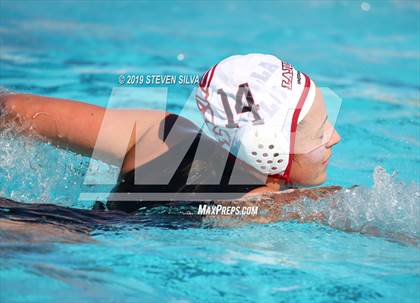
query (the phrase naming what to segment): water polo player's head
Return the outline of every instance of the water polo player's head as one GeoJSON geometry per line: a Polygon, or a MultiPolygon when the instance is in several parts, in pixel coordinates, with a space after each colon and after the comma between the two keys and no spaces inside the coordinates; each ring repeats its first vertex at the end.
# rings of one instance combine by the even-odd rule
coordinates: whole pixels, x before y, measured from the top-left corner
{"type": "Polygon", "coordinates": [[[318,185],[326,181],[326,169],[331,153],[331,147],[340,141],[340,137],[328,119],[326,108],[321,91],[307,75],[294,69],[291,65],[271,55],[260,54],[233,55],[216,64],[202,76],[196,96],[197,104],[211,133],[220,144],[240,159],[264,174],[283,179],[290,183],[306,185],[318,185]]]}

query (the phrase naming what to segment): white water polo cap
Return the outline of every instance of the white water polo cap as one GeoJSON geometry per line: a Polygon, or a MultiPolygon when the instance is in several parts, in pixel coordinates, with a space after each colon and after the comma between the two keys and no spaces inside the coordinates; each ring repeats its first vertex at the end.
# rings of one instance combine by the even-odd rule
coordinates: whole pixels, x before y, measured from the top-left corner
{"type": "Polygon", "coordinates": [[[200,86],[197,90],[196,98],[197,104],[211,133],[220,144],[236,156],[266,175],[276,175],[288,179],[292,160],[296,128],[298,123],[306,116],[315,98],[316,89],[315,85],[309,77],[293,68],[293,66],[272,55],[260,54],[250,54],[246,55],[237,55],[226,58],[206,72],[201,79],[200,86]]]}

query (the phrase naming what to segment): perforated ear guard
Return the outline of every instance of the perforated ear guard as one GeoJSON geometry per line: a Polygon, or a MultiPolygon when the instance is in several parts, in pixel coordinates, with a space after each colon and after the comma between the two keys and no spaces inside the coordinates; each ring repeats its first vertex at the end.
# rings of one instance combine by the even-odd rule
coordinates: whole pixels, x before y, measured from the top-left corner
{"type": "Polygon", "coordinates": [[[262,173],[270,175],[279,174],[283,173],[287,168],[289,156],[289,144],[287,140],[280,131],[280,126],[269,123],[267,123],[260,125],[255,125],[251,124],[242,126],[237,130],[232,144],[234,148],[237,157],[241,159],[262,173]]]}

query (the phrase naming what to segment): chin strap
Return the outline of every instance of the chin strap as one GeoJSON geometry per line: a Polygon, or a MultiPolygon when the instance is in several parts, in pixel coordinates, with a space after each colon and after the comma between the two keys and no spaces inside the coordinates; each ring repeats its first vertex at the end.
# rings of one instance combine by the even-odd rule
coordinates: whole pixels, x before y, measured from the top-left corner
{"type": "Polygon", "coordinates": [[[271,177],[278,180],[282,180],[283,182],[280,183],[280,187],[279,190],[283,190],[282,189],[281,187],[283,183],[286,188],[286,189],[292,186],[292,184],[290,180],[288,172],[286,175],[287,169],[286,172],[282,174],[280,174],[268,175],[271,177]]]}
{"type": "Polygon", "coordinates": [[[305,85],[304,89],[293,114],[291,129],[290,144],[290,151],[289,155],[288,164],[285,170],[282,174],[276,174],[271,176],[277,179],[283,180],[287,188],[292,186],[290,179],[290,173],[292,164],[294,157],[294,153],[295,137],[297,128],[298,120],[302,108],[308,95],[311,84],[310,78],[306,74],[302,73],[305,78],[305,85]]]}

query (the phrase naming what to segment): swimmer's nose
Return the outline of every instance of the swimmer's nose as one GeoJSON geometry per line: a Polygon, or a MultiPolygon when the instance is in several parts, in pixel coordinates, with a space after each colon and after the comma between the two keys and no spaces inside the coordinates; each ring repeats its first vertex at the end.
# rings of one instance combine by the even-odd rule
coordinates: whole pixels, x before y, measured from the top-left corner
{"type": "Polygon", "coordinates": [[[338,133],[335,128],[333,128],[333,132],[329,141],[328,142],[327,141],[326,148],[330,148],[337,144],[341,141],[341,137],[338,133]]]}
{"type": "Polygon", "coordinates": [[[330,134],[329,139],[325,145],[326,148],[330,148],[337,144],[341,141],[341,137],[336,130],[329,121],[327,121],[325,131],[326,129],[327,134],[330,134]]]}

